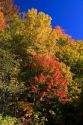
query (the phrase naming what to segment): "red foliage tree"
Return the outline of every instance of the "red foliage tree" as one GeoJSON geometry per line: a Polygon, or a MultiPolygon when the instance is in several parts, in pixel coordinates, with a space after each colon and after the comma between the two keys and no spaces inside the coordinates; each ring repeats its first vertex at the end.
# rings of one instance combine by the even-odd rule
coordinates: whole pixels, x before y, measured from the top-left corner
{"type": "Polygon", "coordinates": [[[60,101],[65,102],[69,101],[68,100],[68,83],[66,79],[66,78],[63,77],[61,70],[60,64],[52,55],[48,53],[49,54],[42,54],[38,53],[38,54],[34,56],[34,63],[32,65],[32,71],[36,71],[37,73],[37,75],[33,78],[30,80],[30,85],[33,92],[39,94],[40,98],[40,100],[43,100],[48,97],[49,98],[53,97],[53,96],[57,97],[60,101]]]}

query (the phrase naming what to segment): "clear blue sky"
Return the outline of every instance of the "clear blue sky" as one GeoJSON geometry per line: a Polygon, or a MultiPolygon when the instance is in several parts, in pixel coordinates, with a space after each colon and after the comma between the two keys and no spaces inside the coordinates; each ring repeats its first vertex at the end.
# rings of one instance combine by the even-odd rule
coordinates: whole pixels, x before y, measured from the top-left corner
{"type": "Polygon", "coordinates": [[[73,39],[81,39],[79,40],[83,39],[83,0],[14,0],[15,3],[19,6],[20,6],[20,10],[25,12],[29,9],[31,8],[35,8],[39,11],[42,11],[51,16],[53,20],[52,21],[52,26],[55,27],[56,25],[60,25],[64,30],[66,34],[67,33],[71,35],[73,39]]]}

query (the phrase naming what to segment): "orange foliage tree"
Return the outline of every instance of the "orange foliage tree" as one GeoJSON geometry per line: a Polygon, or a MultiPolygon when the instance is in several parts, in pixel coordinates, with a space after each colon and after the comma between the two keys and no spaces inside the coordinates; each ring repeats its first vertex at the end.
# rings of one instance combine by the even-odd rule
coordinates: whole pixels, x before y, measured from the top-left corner
{"type": "Polygon", "coordinates": [[[6,24],[10,17],[11,18],[14,14],[18,13],[18,8],[13,4],[13,0],[0,0],[0,29],[4,29],[6,26],[6,24]]]}
{"type": "Polygon", "coordinates": [[[31,64],[32,70],[32,72],[36,72],[36,75],[29,80],[32,93],[36,93],[40,95],[39,96],[40,101],[45,101],[45,98],[49,97],[48,98],[54,97],[53,96],[58,98],[61,101],[65,103],[65,102],[69,101],[68,96],[68,82],[67,80],[63,75],[61,71],[60,63],[51,55],[53,54],[47,53],[37,53],[33,58],[33,63],[31,64]]]}

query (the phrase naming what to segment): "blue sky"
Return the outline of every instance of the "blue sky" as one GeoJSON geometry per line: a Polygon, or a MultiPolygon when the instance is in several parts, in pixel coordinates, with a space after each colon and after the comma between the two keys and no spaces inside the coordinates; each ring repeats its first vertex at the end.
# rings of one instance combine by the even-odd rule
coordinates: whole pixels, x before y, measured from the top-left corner
{"type": "Polygon", "coordinates": [[[59,25],[64,29],[65,33],[69,34],[71,35],[73,39],[79,39],[79,40],[83,39],[83,0],[14,0],[15,3],[19,6],[20,6],[20,10],[24,12],[25,12],[29,9],[34,8],[38,10],[38,11],[42,11],[51,16],[52,18],[52,26],[55,27],[57,25],[59,25]]]}

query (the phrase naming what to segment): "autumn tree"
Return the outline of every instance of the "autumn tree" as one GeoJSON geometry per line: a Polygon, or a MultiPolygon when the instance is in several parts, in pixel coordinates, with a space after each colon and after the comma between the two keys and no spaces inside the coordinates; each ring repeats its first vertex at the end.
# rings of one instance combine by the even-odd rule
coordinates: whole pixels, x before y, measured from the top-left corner
{"type": "Polygon", "coordinates": [[[34,9],[28,10],[28,13],[16,14],[18,11],[12,0],[5,0],[0,3],[1,7],[0,12],[0,98],[0,112],[4,115],[8,114],[15,117],[20,118],[22,117],[23,123],[28,122],[32,124],[33,120],[37,124],[47,124],[52,122],[54,124],[58,122],[60,125],[64,124],[64,120],[66,117],[65,113],[69,114],[68,107],[76,109],[74,103],[79,101],[79,97],[81,90],[79,86],[81,82],[83,69],[82,66],[82,49],[83,45],[81,41],[77,41],[73,40],[69,35],[65,34],[63,30],[58,26],[53,29],[51,25],[51,18],[47,15],[42,12],[38,12],[34,9]]]}
{"type": "Polygon", "coordinates": [[[6,27],[7,22],[9,19],[10,18],[15,14],[18,13],[18,8],[14,5],[13,0],[1,0],[0,3],[0,29],[2,29],[6,27]]]}

